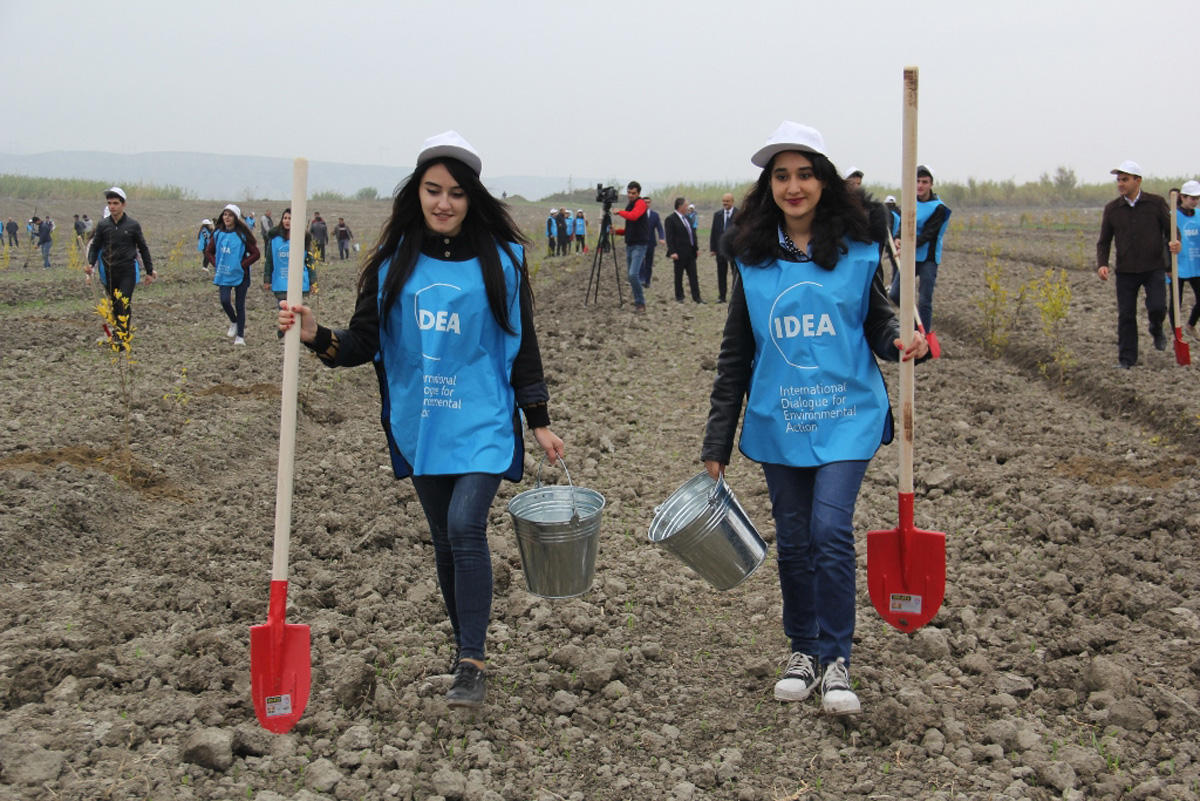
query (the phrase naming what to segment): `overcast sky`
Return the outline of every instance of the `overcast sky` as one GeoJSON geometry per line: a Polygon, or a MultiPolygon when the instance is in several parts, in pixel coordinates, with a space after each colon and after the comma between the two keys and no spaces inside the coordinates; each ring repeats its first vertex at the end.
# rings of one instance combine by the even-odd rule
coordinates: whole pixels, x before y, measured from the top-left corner
{"type": "Polygon", "coordinates": [[[597,176],[642,182],[748,180],[756,174],[748,158],[783,118],[818,127],[838,168],[856,165],[874,182],[899,184],[902,71],[907,64],[920,67],[919,157],[941,180],[998,179],[1032,180],[1065,164],[1083,181],[1101,181],[1124,158],[1138,161],[1149,176],[1200,176],[1200,106],[1195,97],[1200,41],[1200,3],[1195,0],[1135,3],[1130,0],[968,2],[755,0],[615,3],[586,0],[558,0],[188,3],[134,0],[83,3],[0,0],[0,82],[3,100],[0,152],[24,154],[56,150],[193,151],[410,166],[425,137],[453,127],[480,150],[487,175],[597,176]]]}

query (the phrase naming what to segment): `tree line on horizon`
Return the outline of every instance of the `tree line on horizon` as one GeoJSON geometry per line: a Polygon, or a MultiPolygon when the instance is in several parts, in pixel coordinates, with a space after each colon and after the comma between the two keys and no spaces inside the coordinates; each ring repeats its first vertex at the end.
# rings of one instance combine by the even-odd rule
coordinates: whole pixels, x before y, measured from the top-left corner
{"type": "MultiPolygon", "coordinates": [[[[1113,182],[1081,184],[1072,169],[1060,165],[1054,174],[1044,173],[1035,181],[1024,182],[969,179],[965,182],[937,182],[934,188],[939,197],[951,207],[974,208],[1005,207],[1094,207],[1103,205],[1117,195],[1113,182]]],[[[25,200],[96,198],[112,184],[100,181],[1,174],[0,179],[0,197],[25,200]]],[[[739,202],[753,184],[748,182],[737,185],[719,182],[675,184],[649,189],[642,194],[658,198],[657,208],[670,210],[673,198],[683,196],[691,203],[712,208],[719,206],[722,194],[732,192],[739,202]]],[[[192,192],[179,186],[138,183],[120,183],[132,197],[163,200],[201,200],[192,192]]],[[[553,194],[536,201],[527,201],[519,196],[509,197],[510,201],[589,209],[596,206],[595,188],[553,194]]],[[[381,198],[373,187],[365,187],[350,195],[326,190],[314,193],[310,199],[317,201],[374,200],[381,198]]],[[[1170,189],[1180,187],[1187,177],[1147,177],[1143,184],[1146,191],[1166,196],[1170,189]]],[[[900,187],[867,183],[864,188],[878,201],[889,195],[900,196],[900,187]]]]}

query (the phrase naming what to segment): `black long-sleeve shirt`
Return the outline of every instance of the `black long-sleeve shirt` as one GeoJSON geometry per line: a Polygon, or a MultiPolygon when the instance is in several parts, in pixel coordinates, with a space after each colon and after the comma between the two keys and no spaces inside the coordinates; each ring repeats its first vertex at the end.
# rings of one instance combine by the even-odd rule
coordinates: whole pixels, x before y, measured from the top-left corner
{"type": "Polygon", "coordinates": [[[87,257],[89,265],[95,266],[98,257],[102,256],[107,270],[114,274],[128,270],[133,271],[136,257],[140,254],[142,264],[148,275],[155,275],[150,252],[139,223],[127,214],[122,214],[119,222],[115,222],[112,216],[105,218],[97,225],[95,234],[89,247],[87,257]]]}
{"type": "MultiPolygon", "coordinates": [[[[348,328],[335,330],[319,325],[314,341],[305,345],[328,367],[356,366],[373,360],[380,348],[378,297],[378,273],[367,272],[364,278],[348,328]]],[[[521,343],[514,361],[511,379],[516,405],[523,411],[529,428],[549,426],[548,395],[538,341],[533,322],[532,294],[527,281],[521,280],[519,295],[521,343]]],[[[423,255],[443,261],[464,262],[477,256],[466,236],[446,237],[426,234],[422,246],[423,255]]]]}

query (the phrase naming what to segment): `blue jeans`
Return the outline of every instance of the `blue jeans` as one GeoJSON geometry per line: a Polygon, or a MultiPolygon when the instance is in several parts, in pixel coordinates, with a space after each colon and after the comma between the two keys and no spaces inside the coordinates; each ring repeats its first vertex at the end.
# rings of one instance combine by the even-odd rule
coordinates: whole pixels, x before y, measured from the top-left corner
{"type": "Polygon", "coordinates": [[[640,274],[649,248],[649,243],[630,244],[626,244],[627,277],[630,285],[635,306],[644,306],[645,302],[640,274]]]}
{"type": "Polygon", "coordinates": [[[461,475],[414,476],[412,481],[428,522],[434,547],[438,581],[462,658],[484,660],[486,631],[490,617],[493,580],[486,531],[489,511],[501,480],[499,475],[470,473],[461,475]]]}
{"type": "Polygon", "coordinates": [[[52,241],[42,242],[40,246],[43,257],[44,265],[43,263],[44,268],[50,268],[51,266],[49,256],[52,244],[52,241]]]}
{"type": "Polygon", "coordinates": [[[247,292],[250,285],[250,273],[246,269],[244,281],[236,286],[219,286],[219,296],[222,307],[231,323],[237,324],[237,337],[245,337],[245,322],[246,318],[245,305],[247,292]]]}
{"type": "MultiPolygon", "coordinates": [[[[938,268],[938,263],[931,260],[916,263],[915,270],[918,286],[917,310],[926,331],[933,331],[932,316],[932,306],[934,290],[937,278],[938,268]]],[[[898,304],[900,291],[900,278],[898,270],[893,277],[889,295],[892,301],[898,304]]]]}
{"type": "Polygon", "coordinates": [[[866,460],[837,462],[811,468],[799,468],[763,463],[776,529],[776,545],[785,635],[789,636],[791,650],[816,655],[823,666],[843,657],[848,665],[855,622],[856,570],[853,517],[857,496],[868,465],[866,460]]]}

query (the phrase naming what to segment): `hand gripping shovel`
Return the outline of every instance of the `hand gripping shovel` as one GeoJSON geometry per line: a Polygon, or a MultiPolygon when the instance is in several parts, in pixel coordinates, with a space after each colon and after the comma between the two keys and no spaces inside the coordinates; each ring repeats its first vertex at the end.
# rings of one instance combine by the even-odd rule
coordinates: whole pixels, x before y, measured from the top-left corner
{"type": "MultiPolygon", "coordinates": [[[[933,331],[926,332],[914,300],[915,318],[916,328],[926,339],[930,357],[934,359],[940,358],[941,354],[940,343],[933,331]]],[[[894,270],[900,272],[892,239],[890,233],[886,238],[886,251],[894,270]]]]}
{"type": "MultiPolygon", "coordinates": [[[[867,560],[868,586],[873,605],[886,622],[901,631],[912,632],[929,622],[937,612],[944,598],[945,580],[945,533],[916,529],[913,524],[914,362],[901,361],[899,395],[901,414],[899,525],[895,529],[870,531],[867,535],[867,560]]],[[[917,68],[905,68],[902,200],[902,236],[905,241],[915,242],[917,68]]],[[[914,248],[905,248],[901,260],[900,334],[906,348],[911,341],[913,329],[915,270],[914,248]]]]}
{"type": "MultiPolygon", "coordinates": [[[[1182,287],[1179,282],[1178,269],[1178,254],[1171,253],[1171,301],[1174,313],[1174,353],[1177,364],[1181,366],[1190,365],[1190,346],[1183,340],[1182,329],[1181,307],[1182,287]]],[[[1175,242],[1178,238],[1177,229],[1177,214],[1178,192],[1173,190],[1170,194],[1170,212],[1171,240],[1175,242]]]]}
{"type": "MultiPolygon", "coordinates": [[[[311,675],[310,626],[285,623],[287,595],[287,570],[290,540],[300,338],[299,325],[294,325],[285,335],[274,543],[267,624],[250,627],[251,690],[256,716],[263,727],[274,733],[287,733],[302,716],[309,697],[311,675]]],[[[293,179],[292,219],[301,223],[292,225],[289,242],[289,255],[304,254],[304,225],[306,206],[307,160],[295,159],[293,179]]],[[[303,257],[295,261],[299,269],[288,269],[287,300],[289,304],[301,302],[301,284],[304,262],[303,257]]]]}

